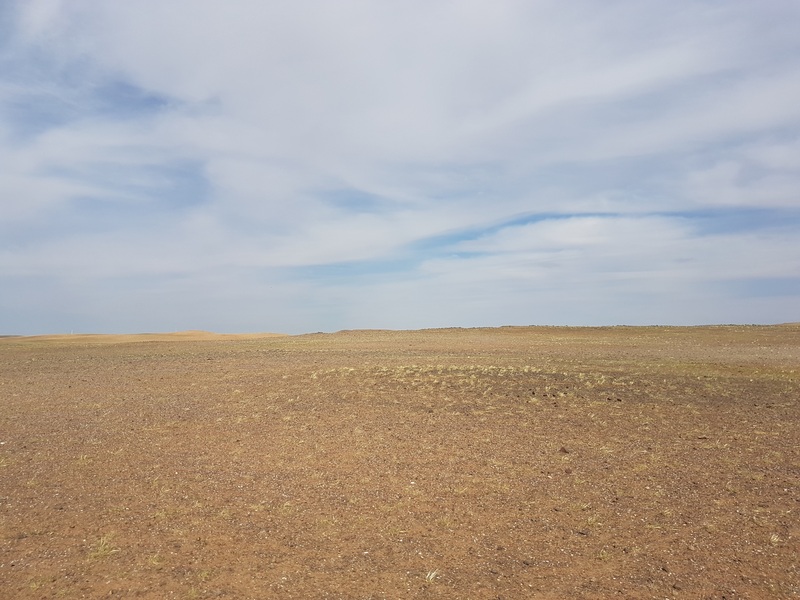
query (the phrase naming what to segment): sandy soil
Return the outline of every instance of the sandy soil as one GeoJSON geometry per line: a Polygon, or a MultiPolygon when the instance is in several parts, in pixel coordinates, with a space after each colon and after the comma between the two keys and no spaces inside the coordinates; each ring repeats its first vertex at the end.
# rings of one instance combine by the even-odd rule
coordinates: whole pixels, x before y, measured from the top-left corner
{"type": "Polygon", "coordinates": [[[201,332],[159,336],[0,338],[0,589],[2,598],[297,598],[387,599],[638,598],[792,598],[800,596],[800,324],[768,327],[648,328],[516,328],[403,332],[368,331],[298,336],[218,336],[201,332]]]}

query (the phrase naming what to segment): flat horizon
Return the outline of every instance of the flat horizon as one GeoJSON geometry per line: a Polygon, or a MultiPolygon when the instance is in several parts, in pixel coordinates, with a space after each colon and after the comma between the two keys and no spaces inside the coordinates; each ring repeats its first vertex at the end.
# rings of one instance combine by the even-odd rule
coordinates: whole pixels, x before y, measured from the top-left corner
{"type": "Polygon", "coordinates": [[[194,329],[175,331],[165,331],[127,332],[119,333],[113,332],[91,333],[75,332],[65,333],[21,334],[0,334],[0,339],[9,338],[49,339],[72,338],[154,338],[162,338],[171,340],[184,339],[204,339],[208,340],[234,338],[292,337],[322,334],[331,335],[342,333],[374,332],[403,333],[447,331],[460,331],[515,329],[584,329],[588,330],[611,329],[689,329],[746,327],[751,328],[792,327],[800,327],[800,320],[776,323],[719,323],[686,325],[658,324],[636,325],[619,324],[609,325],[513,325],[485,326],[449,326],[412,329],[367,328],[344,329],[333,331],[312,331],[297,333],[269,332],[237,332],[231,333],[194,329]]]}

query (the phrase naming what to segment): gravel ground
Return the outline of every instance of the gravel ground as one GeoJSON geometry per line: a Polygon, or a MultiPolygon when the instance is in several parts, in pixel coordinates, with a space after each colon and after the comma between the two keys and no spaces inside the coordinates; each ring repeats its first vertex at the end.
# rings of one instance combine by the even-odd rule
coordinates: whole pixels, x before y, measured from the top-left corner
{"type": "Polygon", "coordinates": [[[335,598],[347,599],[680,598],[794,598],[800,596],[800,324],[767,327],[442,329],[411,332],[356,331],[298,336],[217,336],[200,332],[158,336],[74,336],[0,339],[0,588],[3,598],[335,598]]]}

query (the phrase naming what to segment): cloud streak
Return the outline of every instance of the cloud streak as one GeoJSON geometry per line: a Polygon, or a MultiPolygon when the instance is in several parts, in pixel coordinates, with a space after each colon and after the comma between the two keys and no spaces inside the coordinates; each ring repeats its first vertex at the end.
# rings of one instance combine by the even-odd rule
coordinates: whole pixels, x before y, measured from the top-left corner
{"type": "Polygon", "coordinates": [[[7,2],[0,13],[0,330],[13,333],[168,330],[191,328],[237,331],[544,323],[555,324],[766,322],[797,320],[800,261],[800,42],[796,37],[800,8],[785,2],[559,2],[273,2],[181,0],[110,3],[93,0],[7,2]]]}

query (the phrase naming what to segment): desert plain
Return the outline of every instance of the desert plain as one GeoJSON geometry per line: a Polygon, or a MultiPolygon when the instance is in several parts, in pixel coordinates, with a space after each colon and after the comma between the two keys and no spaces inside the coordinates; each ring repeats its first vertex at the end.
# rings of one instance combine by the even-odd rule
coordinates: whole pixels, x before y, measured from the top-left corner
{"type": "Polygon", "coordinates": [[[417,331],[347,331],[330,334],[225,336],[193,332],[172,335],[11,337],[0,339],[0,598],[51,598],[556,599],[646,598],[771,599],[800,597],[800,323],[775,326],[442,329],[417,331]]]}

